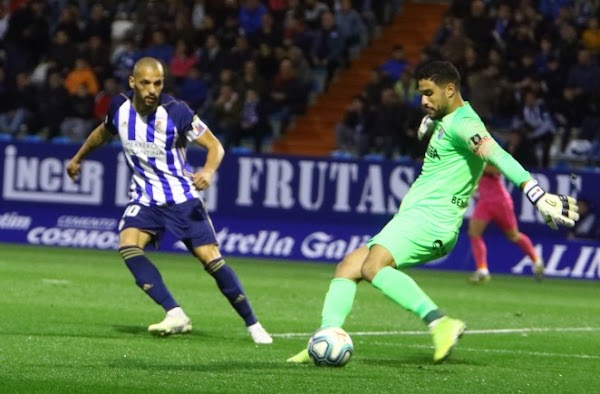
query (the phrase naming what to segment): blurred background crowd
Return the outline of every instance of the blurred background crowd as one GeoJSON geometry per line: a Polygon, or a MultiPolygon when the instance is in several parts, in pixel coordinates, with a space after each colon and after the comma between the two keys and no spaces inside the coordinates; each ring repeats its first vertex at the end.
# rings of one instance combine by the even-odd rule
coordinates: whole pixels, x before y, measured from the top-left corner
{"type": "MultiPolygon", "coordinates": [[[[268,149],[268,140],[283,134],[296,115],[303,114],[318,95],[325,94],[338,73],[347,67],[402,10],[402,0],[121,0],[0,0],[0,139],[62,142],[83,140],[105,116],[111,97],[128,89],[127,80],[134,62],[145,55],[160,59],[168,73],[164,91],[183,99],[207,122],[229,150],[240,146],[243,139],[256,153],[268,149]]],[[[423,49],[417,65],[406,58],[402,41],[390,49],[389,59],[371,70],[371,81],[349,101],[346,112],[332,131],[338,140],[335,156],[421,160],[425,145],[416,140],[416,129],[421,119],[420,100],[413,74],[420,63],[435,59],[448,59],[458,67],[463,79],[461,90],[500,142],[525,166],[543,168],[579,165],[595,167],[600,157],[600,0],[453,0],[432,42],[423,49]]]]}

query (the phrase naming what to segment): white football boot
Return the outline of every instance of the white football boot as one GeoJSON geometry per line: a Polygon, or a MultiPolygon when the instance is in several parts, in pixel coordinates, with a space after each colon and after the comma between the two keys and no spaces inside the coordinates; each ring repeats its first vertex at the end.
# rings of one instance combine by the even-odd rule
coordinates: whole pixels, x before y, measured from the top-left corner
{"type": "Polygon", "coordinates": [[[272,344],[273,340],[272,338],[259,322],[247,327],[249,333],[252,339],[255,344],[272,344]]]}
{"type": "Polygon", "coordinates": [[[165,336],[177,334],[183,334],[188,333],[192,331],[192,324],[190,319],[186,316],[171,316],[167,315],[161,322],[148,326],[148,330],[151,334],[159,336],[165,336]]]}

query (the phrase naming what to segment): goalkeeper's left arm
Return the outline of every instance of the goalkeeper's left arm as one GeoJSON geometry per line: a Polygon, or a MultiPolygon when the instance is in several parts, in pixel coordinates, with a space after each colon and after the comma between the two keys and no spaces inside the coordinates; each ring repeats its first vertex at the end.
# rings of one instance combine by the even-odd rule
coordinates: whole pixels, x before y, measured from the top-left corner
{"type": "MultiPolygon", "coordinates": [[[[537,209],[541,214],[548,226],[557,231],[559,225],[570,227],[574,227],[575,221],[579,219],[578,208],[576,200],[570,196],[554,194],[544,191],[538,183],[522,165],[500,146],[484,128],[478,132],[469,131],[476,134],[469,138],[467,142],[471,151],[486,162],[497,167],[504,176],[517,186],[525,193],[529,200],[537,209]]],[[[482,123],[480,127],[484,127],[482,123]]]]}

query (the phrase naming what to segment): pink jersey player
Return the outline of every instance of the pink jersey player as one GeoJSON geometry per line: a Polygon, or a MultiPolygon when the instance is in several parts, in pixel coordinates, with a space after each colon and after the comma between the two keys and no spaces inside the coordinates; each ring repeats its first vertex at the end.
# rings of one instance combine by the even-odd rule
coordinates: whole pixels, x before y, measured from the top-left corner
{"type": "Polygon", "coordinates": [[[512,198],[504,185],[500,172],[491,165],[487,165],[479,182],[478,189],[479,196],[471,219],[469,223],[469,233],[473,255],[478,270],[470,278],[471,283],[482,283],[487,282],[491,279],[487,263],[487,250],[482,236],[490,222],[495,223],[504,233],[509,240],[517,244],[532,261],[535,275],[539,280],[543,275],[543,262],[536,252],[529,237],[519,231],[512,198]]]}

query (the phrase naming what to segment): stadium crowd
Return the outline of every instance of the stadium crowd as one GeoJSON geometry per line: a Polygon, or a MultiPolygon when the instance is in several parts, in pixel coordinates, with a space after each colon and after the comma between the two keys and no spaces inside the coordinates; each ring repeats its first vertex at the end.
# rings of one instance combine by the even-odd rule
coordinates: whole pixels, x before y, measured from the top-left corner
{"type": "Polygon", "coordinates": [[[412,73],[420,64],[433,59],[451,60],[462,74],[462,92],[495,135],[516,158],[527,167],[548,168],[552,165],[567,165],[577,160],[585,166],[600,163],[600,2],[587,0],[520,0],[504,1],[454,0],[431,44],[422,51],[419,64],[411,64],[405,59],[402,45],[395,46],[388,61],[373,70],[371,79],[362,92],[356,95],[336,129],[339,156],[422,158],[425,146],[415,136],[421,119],[420,98],[412,73]],[[558,159],[551,163],[551,157],[558,159]]]}
{"type": "Polygon", "coordinates": [[[397,0],[372,1],[368,0],[160,0],[137,1],[97,0],[6,0],[0,2],[0,41],[1,45],[0,82],[0,136],[4,139],[67,141],[82,141],[106,113],[111,97],[128,88],[128,77],[135,61],[147,55],[159,59],[167,71],[165,92],[175,94],[203,117],[228,148],[238,145],[246,136],[254,140],[254,149],[260,152],[264,136],[283,131],[293,115],[303,113],[311,96],[325,89],[338,68],[347,66],[350,58],[369,42],[380,25],[391,20],[397,0]]]}
{"type": "MultiPolygon", "coordinates": [[[[147,55],[159,59],[168,71],[165,91],[179,96],[208,122],[228,149],[238,146],[243,138],[252,141],[254,150],[260,153],[266,137],[282,133],[295,115],[303,113],[313,96],[324,92],[337,71],[345,67],[375,36],[379,26],[390,23],[401,7],[401,0],[168,0],[128,1],[107,0],[0,0],[0,139],[80,141],[104,118],[110,98],[128,88],[128,76],[135,61],[147,55]]],[[[596,0],[454,0],[431,44],[422,51],[418,65],[408,62],[401,43],[390,49],[390,59],[373,70],[370,82],[353,98],[335,131],[340,156],[421,159],[425,145],[416,139],[416,130],[421,119],[420,98],[412,74],[419,64],[439,57],[456,63],[463,77],[462,92],[507,149],[525,166],[545,168],[577,159],[586,164],[595,164],[600,156],[600,2],[596,0]]]]}

